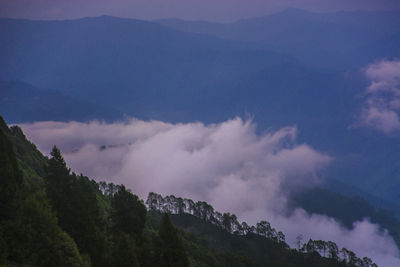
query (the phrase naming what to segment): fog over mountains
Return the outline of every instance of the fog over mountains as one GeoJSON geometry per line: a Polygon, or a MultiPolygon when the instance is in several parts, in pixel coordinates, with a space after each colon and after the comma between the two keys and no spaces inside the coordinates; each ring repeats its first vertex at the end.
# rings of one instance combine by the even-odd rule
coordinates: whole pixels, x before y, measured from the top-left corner
{"type": "MultiPolygon", "coordinates": [[[[4,81],[19,81],[41,88],[59,91],[87,104],[80,107],[75,115],[60,117],[55,114],[57,109],[42,109],[46,115],[27,113],[25,117],[11,117],[12,122],[58,119],[66,120],[115,119],[115,115],[106,115],[96,108],[97,112],[90,112],[97,104],[131,116],[175,122],[203,121],[207,123],[221,121],[238,116],[251,116],[261,129],[297,125],[300,139],[336,157],[331,176],[356,185],[372,194],[394,200],[400,198],[397,193],[399,166],[395,147],[399,144],[396,132],[391,132],[389,136],[368,128],[356,128],[365,105],[365,91],[371,82],[365,73],[367,67],[382,60],[395,60],[398,54],[400,16],[394,12],[343,12],[320,14],[294,9],[289,9],[280,13],[260,18],[243,20],[230,24],[168,20],[150,22],[104,16],[65,21],[37,21],[10,19],[0,19],[0,79],[4,81]]],[[[1,91],[1,101],[5,103],[13,98],[9,90],[1,91]]],[[[16,114],[9,105],[4,104],[1,111],[16,114]]],[[[60,100],[48,93],[56,104],[60,100]]],[[[26,94],[21,89],[13,93],[26,94]]],[[[27,103],[17,105],[23,108],[27,103]]]]}
{"type": "MultiPolygon", "coordinates": [[[[72,20],[42,21],[1,18],[0,24],[0,111],[10,123],[29,123],[37,121],[72,121],[88,122],[94,119],[117,123],[124,120],[128,125],[131,117],[162,122],[169,126],[200,122],[206,130],[240,116],[256,126],[255,136],[284,129],[296,129],[297,143],[323,154],[330,159],[320,176],[323,184],[337,191],[361,195],[377,205],[392,209],[399,216],[400,210],[396,204],[400,199],[400,99],[400,12],[353,12],[317,13],[296,9],[289,9],[282,12],[264,17],[242,20],[229,24],[171,19],[145,21],[105,16],[72,20]]],[[[39,138],[37,124],[23,124],[27,135],[40,146],[48,148],[54,144],[39,138]]],[[[62,148],[73,151],[93,143],[76,145],[71,143],[62,148]]],[[[108,140],[104,145],[96,141],[95,145],[118,146],[120,141],[112,143],[108,140]]],[[[188,140],[198,137],[194,131],[188,140]]],[[[81,167],[87,171],[91,166],[81,167]]],[[[110,154],[104,153],[107,161],[110,154]]],[[[124,139],[124,144],[132,144],[124,139]]],[[[166,145],[160,141],[159,146],[166,145]]]]}
{"type": "MultiPolygon", "coordinates": [[[[191,197],[195,200],[210,202],[219,210],[236,214],[240,220],[246,219],[249,223],[253,224],[266,218],[285,232],[287,243],[296,248],[296,237],[301,233],[305,239],[333,240],[341,246],[351,248],[358,255],[368,255],[381,266],[396,266],[400,264],[399,253],[393,237],[398,237],[396,228],[389,232],[372,218],[368,218],[363,206],[358,206],[364,216],[355,220],[351,219],[351,227],[345,227],[340,219],[320,214],[310,214],[302,206],[291,210],[288,204],[293,193],[323,184],[322,172],[333,162],[330,156],[314,149],[308,145],[297,143],[297,129],[293,127],[285,127],[276,131],[268,131],[258,136],[255,123],[238,118],[221,123],[208,125],[200,123],[171,124],[158,121],[133,120],[120,123],[39,122],[32,124],[21,124],[22,130],[35,141],[41,151],[49,151],[54,142],[65,152],[66,161],[79,173],[85,173],[99,180],[105,180],[124,184],[145,198],[147,193],[152,191],[191,197]]],[[[339,207],[345,215],[347,204],[339,207]]],[[[329,207],[338,207],[334,203],[330,203],[329,207]]],[[[322,201],[319,197],[316,202],[322,201]]]]}

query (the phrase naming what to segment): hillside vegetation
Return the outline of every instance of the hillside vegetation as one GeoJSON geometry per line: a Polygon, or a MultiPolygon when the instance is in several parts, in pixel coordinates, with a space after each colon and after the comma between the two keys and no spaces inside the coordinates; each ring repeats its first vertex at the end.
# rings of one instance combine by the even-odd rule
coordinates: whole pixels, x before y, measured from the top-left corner
{"type": "Polygon", "coordinates": [[[0,265],[9,266],[21,265],[36,266],[285,266],[376,266],[368,257],[361,259],[347,249],[339,249],[333,242],[318,240],[310,240],[299,249],[291,249],[285,242],[284,233],[275,230],[267,221],[262,221],[253,226],[238,222],[236,216],[228,213],[222,214],[214,210],[210,204],[169,196],[164,198],[155,193],[150,193],[147,200],[148,210],[143,201],[123,186],[102,182],[98,183],[81,174],[77,175],[68,168],[58,148],[54,147],[49,158],[44,157],[25,137],[18,127],[9,128],[1,118],[0,139],[1,214],[0,219],[0,265]]]}

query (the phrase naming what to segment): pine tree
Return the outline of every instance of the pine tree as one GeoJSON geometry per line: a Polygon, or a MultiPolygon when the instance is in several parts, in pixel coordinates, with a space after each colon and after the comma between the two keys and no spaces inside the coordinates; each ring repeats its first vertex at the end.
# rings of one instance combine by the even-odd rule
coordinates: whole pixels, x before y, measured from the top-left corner
{"type": "Polygon", "coordinates": [[[92,263],[97,266],[105,266],[109,265],[107,261],[107,249],[106,238],[103,227],[96,195],[96,188],[88,178],[82,175],[78,176],[70,171],[59,149],[55,145],[51,152],[51,157],[48,161],[48,174],[45,178],[46,192],[54,211],[58,217],[60,226],[75,240],[81,253],[89,255],[92,263]]]}
{"type": "Polygon", "coordinates": [[[0,180],[1,184],[0,189],[1,198],[0,209],[1,213],[0,220],[0,266],[85,266],[76,245],[69,235],[64,232],[57,224],[57,219],[51,209],[42,191],[30,191],[25,184],[14,153],[12,145],[0,128],[0,180]]]}
{"type": "Polygon", "coordinates": [[[114,266],[139,266],[138,260],[139,248],[143,243],[143,232],[145,225],[147,211],[143,203],[139,199],[138,197],[130,192],[123,186],[118,186],[118,190],[112,195],[111,204],[112,208],[111,213],[112,230],[113,250],[112,257],[114,266]]]}
{"type": "Polygon", "coordinates": [[[112,257],[112,265],[116,267],[134,267],[139,266],[137,251],[138,251],[137,245],[132,237],[125,233],[120,233],[114,236],[114,241],[112,257]]]}
{"type": "Polygon", "coordinates": [[[158,239],[156,243],[157,252],[157,266],[170,267],[184,267],[189,266],[189,261],[186,253],[181,239],[176,229],[173,225],[167,212],[163,217],[161,221],[160,227],[158,233],[158,239]]]}
{"type": "Polygon", "coordinates": [[[23,185],[23,181],[22,174],[18,167],[17,161],[14,154],[13,147],[11,143],[6,137],[2,130],[0,128],[0,223],[11,218],[15,215],[16,208],[18,207],[20,198],[19,192],[22,190],[23,185]]]}
{"type": "Polygon", "coordinates": [[[141,239],[145,223],[147,211],[143,203],[139,199],[138,197],[130,192],[122,185],[119,189],[114,195],[111,202],[112,206],[111,216],[112,224],[112,228],[114,233],[118,233],[122,232],[132,236],[138,243],[141,239]]]}

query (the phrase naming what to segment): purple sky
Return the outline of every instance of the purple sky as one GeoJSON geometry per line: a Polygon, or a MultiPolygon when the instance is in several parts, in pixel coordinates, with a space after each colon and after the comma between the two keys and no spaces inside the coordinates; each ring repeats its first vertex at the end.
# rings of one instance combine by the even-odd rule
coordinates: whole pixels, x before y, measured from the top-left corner
{"type": "Polygon", "coordinates": [[[343,10],[347,11],[354,10],[400,10],[400,0],[0,0],[0,17],[28,18],[33,19],[64,19],[77,18],[89,16],[109,15],[149,20],[163,18],[180,18],[190,20],[203,20],[227,22],[237,20],[243,18],[260,16],[274,13],[289,7],[299,8],[319,12],[330,12],[343,10]]]}

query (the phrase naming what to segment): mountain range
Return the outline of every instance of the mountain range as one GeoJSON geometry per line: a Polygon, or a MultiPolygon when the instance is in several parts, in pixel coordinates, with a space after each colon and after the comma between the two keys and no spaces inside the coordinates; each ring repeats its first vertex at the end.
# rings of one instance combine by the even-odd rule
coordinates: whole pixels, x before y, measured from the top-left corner
{"type": "Polygon", "coordinates": [[[400,201],[400,144],[398,134],[387,136],[372,129],[353,127],[364,104],[363,94],[369,82],[362,71],[367,65],[385,59],[393,59],[399,56],[400,38],[400,15],[395,12],[342,12],[321,14],[295,9],[290,9],[273,15],[224,24],[167,19],[152,22],[106,16],[60,21],[39,21],[0,18],[0,81],[0,110],[11,123],[47,120],[123,120],[125,116],[176,122],[200,121],[206,123],[214,123],[238,116],[251,116],[261,132],[268,128],[276,129],[288,125],[297,125],[299,140],[331,155],[335,159],[325,174],[326,178],[359,188],[373,196],[392,202],[400,201]]]}

